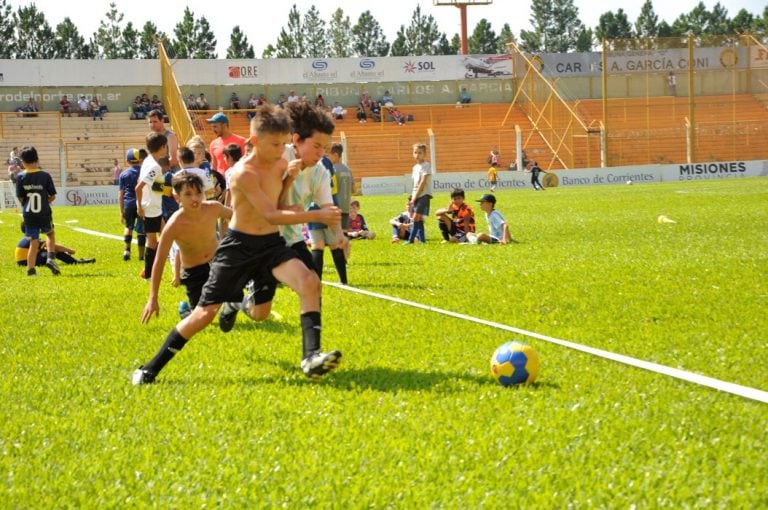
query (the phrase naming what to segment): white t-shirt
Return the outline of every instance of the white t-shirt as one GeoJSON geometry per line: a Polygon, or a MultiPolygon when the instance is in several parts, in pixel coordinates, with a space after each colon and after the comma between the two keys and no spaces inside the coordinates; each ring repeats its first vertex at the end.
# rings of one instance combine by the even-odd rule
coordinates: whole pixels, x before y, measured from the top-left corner
{"type": "Polygon", "coordinates": [[[421,179],[422,175],[427,175],[424,187],[417,197],[412,197],[413,201],[423,196],[432,194],[432,172],[430,163],[427,161],[415,164],[412,170],[413,186],[413,190],[416,190],[421,179]]]}
{"type": "Polygon", "coordinates": [[[141,204],[144,209],[145,217],[152,218],[157,217],[162,215],[162,200],[164,185],[164,175],[162,169],[155,159],[149,154],[142,164],[139,177],[139,182],[144,182],[146,185],[142,192],[142,197],[141,204]]]}
{"type": "MultiPolygon", "coordinates": [[[[302,170],[296,178],[291,189],[286,196],[286,205],[301,205],[306,211],[312,202],[320,205],[325,204],[333,204],[333,198],[331,190],[331,181],[330,174],[319,160],[315,166],[302,170]]],[[[297,225],[280,225],[280,232],[289,246],[304,240],[301,223],[297,225]]],[[[289,161],[296,159],[294,149],[288,145],[282,157],[289,161]]]]}

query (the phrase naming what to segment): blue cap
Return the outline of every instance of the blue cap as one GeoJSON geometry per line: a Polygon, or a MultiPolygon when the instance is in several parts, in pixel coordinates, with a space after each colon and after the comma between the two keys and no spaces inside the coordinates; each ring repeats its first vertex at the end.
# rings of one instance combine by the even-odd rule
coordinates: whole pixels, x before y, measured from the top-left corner
{"type": "Polygon", "coordinates": [[[206,121],[209,123],[218,123],[229,124],[229,122],[228,118],[224,113],[220,112],[218,112],[206,121]]]}

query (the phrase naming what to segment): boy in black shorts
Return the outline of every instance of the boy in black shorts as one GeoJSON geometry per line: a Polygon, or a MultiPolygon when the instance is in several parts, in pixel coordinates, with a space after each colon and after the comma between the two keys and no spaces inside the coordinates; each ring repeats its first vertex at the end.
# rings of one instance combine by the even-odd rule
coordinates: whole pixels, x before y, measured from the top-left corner
{"type": "Polygon", "coordinates": [[[30,239],[30,245],[27,257],[27,276],[36,276],[36,265],[41,233],[45,233],[47,237],[47,259],[45,265],[56,275],[60,275],[60,270],[55,260],[55,240],[50,203],[55,199],[56,191],[51,175],[39,168],[39,158],[35,147],[27,146],[21,150],[20,157],[25,171],[18,174],[16,182],[16,195],[21,203],[26,237],[30,239]]]}
{"type": "Polygon", "coordinates": [[[169,219],[163,230],[152,270],[151,286],[148,300],[141,317],[141,323],[148,323],[152,315],[159,315],[158,295],[166,259],[174,242],[178,245],[182,269],[180,283],[186,287],[188,300],[193,308],[197,305],[204,285],[209,277],[210,264],[218,244],[217,231],[216,227],[220,219],[230,220],[232,213],[231,209],[214,200],[205,200],[203,181],[198,175],[181,169],[173,176],[172,185],[174,198],[179,202],[180,207],[169,219]]]}
{"type": "Polygon", "coordinates": [[[285,243],[279,234],[277,225],[303,223],[314,221],[336,226],[340,221],[340,210],[334,207],[311,211],[294,211],[277,209],[281,193],[290,187],[302,165],[301,160],[286,161],[281,158],[290,130],[290,121],[285,112],[274,106],[261,106],[251,122],[250,139],[254,149],[245,159],[242,166],[232,172],[230,186],[234,211],[228,230],[222,239],[212,260],[209,279],[204,286],[197,307],[170,332],[154,358],[133,373],[132,381],[134,385],[152,383],[160,371],[189,340],[213,321],[222,302],[241,300],[243,287],[249,280],[262,281],[270,277],[288,286],[299,294],[303,345],[302,370],[309,379],[316,379],[337,367],[341,356],[340,351],[320,352],[320,281],[315,272],[310,270],[285,243]]]}

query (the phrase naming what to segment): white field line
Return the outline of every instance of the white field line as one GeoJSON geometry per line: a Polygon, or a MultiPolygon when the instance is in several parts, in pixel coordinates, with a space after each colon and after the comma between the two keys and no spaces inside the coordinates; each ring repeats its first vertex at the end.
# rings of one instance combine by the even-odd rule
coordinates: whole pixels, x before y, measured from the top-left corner
{"type": "Polygon", "coordinates": [[[665,375],[764,403],[768,403],[768,392],[761,390],[724,381],[699,374],[654,363],[564,340],[502,324],[398,298],[332,282],[323,282],[324,285],[417,308],[468,321],[538,339],[568,348],[635,367],[665,375]]]}

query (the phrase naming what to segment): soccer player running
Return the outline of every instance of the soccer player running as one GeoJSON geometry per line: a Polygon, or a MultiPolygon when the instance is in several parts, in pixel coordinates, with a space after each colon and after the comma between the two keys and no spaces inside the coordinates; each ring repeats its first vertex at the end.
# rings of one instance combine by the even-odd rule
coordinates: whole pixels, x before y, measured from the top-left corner
{"type": "Polygon", "coordinates": [[[301,317],[303,352],[301,369],[308,378],[315,379],[336,368],[341,357],[340,351],[321,352],[320,281],[316,274],[297,258],[296,252],[287,247],[276,226],[280,225],[318,221],[333,226],[339,225],[340,213],[339,208],[331,207],[313,211],[294,211],[278,209],[279,198],[284,189],[291,186],[302,165],[301,160],[286,161],[281,157],[290,131],[290,121],[285,112],[274,106],[261,106],[251,122],[250,137],[254,150],[245,158],[242,166],[232,172],[230,183],[232,196],[233,214],[228,230],[222,239],[212,260],[209,279],[204,286],[197,307],[170,332],[156,355],[133,373],[132,381],[135,385],[153,382],[162,369],[187,343],[193,336],[212,322],[222,302],[237,300],[248,280],[281,282],[293,289],[299,296],[301,317]]]}
{"type": "Polygon", "coordinates": [[[152,272],[149,297],[141,317],[141,323],[148,323],[152,315],[159,316],[158,295],[166,260],[174,242],[178,245],[180,260],[182,269],[180,283],[185,286],[189,302],[193,308],[197,305],[204,285],[209,277],[210,264],[218,244],[217,227],[219,219],[229,219],[232,215],[231,209],[214,200],[205,200],[203,181],[199,175],[186,170],[181,170],[174,175],[172,182],[174,198],[179,201],[180,207],[169,219],[160,238],[152,272]]]}
{"type": "Polygon", "coordinates": [[[26,146],[21,150],[20,157],[25,171],[18,174],[16,182],[16,195],[22,205],[22,212],[25,228],[25,236],[30,239],[30,245],[27,257],[27,276],[36,276],[36,265],[41,233],[46,233],[47,257],[45,265],[56,275],[60,275],[60,270],[55,260],[55,240],[50,203],[54,202],[56,191],[51,175],[40,169],[38,153],[34,146],[26,146]]]}

